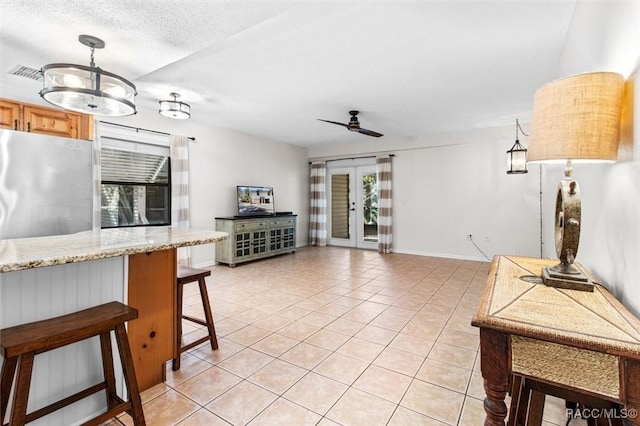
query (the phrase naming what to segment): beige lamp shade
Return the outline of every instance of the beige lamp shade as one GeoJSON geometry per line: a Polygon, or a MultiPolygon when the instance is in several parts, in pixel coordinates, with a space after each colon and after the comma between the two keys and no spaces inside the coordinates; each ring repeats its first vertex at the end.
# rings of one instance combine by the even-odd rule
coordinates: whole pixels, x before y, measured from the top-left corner
{"type": "Polygon", "coordinates": [[[572,160],[584,160],[615,161],[617,157],[624,79],[621,75],[609,72],[597,72],[577,75],[557,80],[543,86],[535,94],[528,162],[546,162],[572,160]]]}

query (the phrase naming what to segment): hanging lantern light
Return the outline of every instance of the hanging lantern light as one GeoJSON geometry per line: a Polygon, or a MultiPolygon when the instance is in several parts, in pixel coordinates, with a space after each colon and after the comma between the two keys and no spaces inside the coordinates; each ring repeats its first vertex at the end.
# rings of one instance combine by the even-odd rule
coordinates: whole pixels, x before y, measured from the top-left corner
{"type": "Polygon", "coordinates": [[[519,129],[526,136],[527,136],[521,128],[517,118],[516,121],[516,140],[513,146],[507,152],[507,174],[523,174],[528,173],[527,166],[527,150],[519,141],[519,129]]]}

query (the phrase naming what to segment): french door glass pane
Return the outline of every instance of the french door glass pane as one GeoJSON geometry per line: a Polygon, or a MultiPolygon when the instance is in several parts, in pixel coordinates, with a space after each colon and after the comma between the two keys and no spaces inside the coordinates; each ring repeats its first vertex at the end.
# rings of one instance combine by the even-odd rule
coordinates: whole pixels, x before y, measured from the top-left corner
{"type": "Polygon", "coordinates": [[[363,218],[362,222],[363,226],[363,233],[364,241],[376,242],[378,239],[378,210],[377,175],[374,173],[367,173],[362,175],[362,186],[363,218]]]}
{"type": "Polygon", "coordinates": [[[349,174],[331,174],[331,238],[337,238],[350,239],[349,213],[349,174]]]}

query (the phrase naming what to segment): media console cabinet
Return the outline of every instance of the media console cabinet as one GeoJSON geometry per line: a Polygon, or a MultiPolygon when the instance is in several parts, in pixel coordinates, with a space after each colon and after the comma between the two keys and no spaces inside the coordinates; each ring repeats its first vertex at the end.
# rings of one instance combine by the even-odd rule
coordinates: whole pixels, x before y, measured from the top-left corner
{"type": "Polygon", "coordinates": [[[226,264],[232,267],[239,263],[260,259],[281,254],[294,252],[296,248],[296,223],[297,215],[278,215],[274,216],[249,218],[245,217],[230,217],[216,218],[216,231],[228,233],[230,237],[216,245],[216,262],[226,264]]]}

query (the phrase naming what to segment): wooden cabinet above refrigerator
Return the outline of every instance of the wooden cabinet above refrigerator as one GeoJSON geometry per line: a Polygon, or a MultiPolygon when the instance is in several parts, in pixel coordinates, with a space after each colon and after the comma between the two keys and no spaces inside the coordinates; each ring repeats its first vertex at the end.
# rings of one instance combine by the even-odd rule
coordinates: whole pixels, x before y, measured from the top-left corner
{"type": "Polygon", "coordinates": [[[91,115],[83,114],[62,110],[23,103],[4,99],[0,99],[0,128],[37,133],[69,138],[93,140],[93,118],[91,115]]]}

